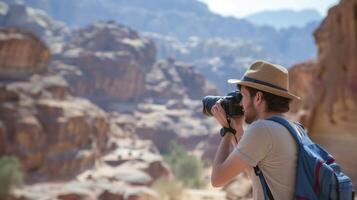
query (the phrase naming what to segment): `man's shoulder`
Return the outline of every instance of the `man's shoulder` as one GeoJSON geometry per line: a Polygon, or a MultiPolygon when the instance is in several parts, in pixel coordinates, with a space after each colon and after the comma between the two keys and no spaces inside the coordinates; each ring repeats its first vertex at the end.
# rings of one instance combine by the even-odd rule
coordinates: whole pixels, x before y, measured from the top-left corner
{"type": "Polygon", "coordinates": [[[285,128],[281,125],[271,120],[265,119],[259,119],[248,125],[247,130],[249,132],[272,132],[272,130],[274,130],[273,132],[277,130],[285,130],[285,128]]]}
{"type": "Polygon", "coordinates": [[[268,126],[272,126],[272,121],[264,119],[259,119],[255,121],[248,125],[247,129],[256,129],[267,128],[268,126]]]}
{"type": "Polygon", "coordinates": [[[247,132],[252,134],[257,133],[255,134],[260,134],[267,131],[268,128],[266,122],[264,121],[268,121],[263,119],[258,119],[247,126],[246,131],[247,132]]]}

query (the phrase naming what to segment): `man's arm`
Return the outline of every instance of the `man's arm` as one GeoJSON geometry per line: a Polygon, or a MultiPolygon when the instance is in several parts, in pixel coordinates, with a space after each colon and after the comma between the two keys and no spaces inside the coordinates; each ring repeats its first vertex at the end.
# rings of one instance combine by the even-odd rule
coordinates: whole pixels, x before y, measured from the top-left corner
{"type": "MultiPolygon", "coordinates": [[[[241,172],[243,172],[248,166],[245,161],[239,158],[237,154],[232,153],[233,146],[232,142],[234,138],[233,134],[229,133],[225,133],[227,134],[222,138],[217,151],[215,157],[213,164],[211,176],[211,184],[215,187],[219,187],[223,186],[241,172]]],[[[243,130],[237,130],[236,136],[242,135],[243,130]]]]}
{"type": "MultiPolygon", "coordinates": [[[[213,164],[211,176],[211,184],[215,187],[219,187],[224,185],[241,172],[247,169],[247,164],[236,154],[232,154],[232,150],[234,149],[233,141],[235,142],[233,133],[226,133],[224,137],[222,138],[216,153],[215,158],[213,164]]],[[[227,121],[226,114],[219,101],[212,108],[213,115],[222,127],[228,127],[228,123],[227,121]]],[[[239,141],[243,133],[242,122],[243,124],[243,116],[238,118],[231,118],[231,123],[232,127],[236,130],[236,136],[239,141]]]]}

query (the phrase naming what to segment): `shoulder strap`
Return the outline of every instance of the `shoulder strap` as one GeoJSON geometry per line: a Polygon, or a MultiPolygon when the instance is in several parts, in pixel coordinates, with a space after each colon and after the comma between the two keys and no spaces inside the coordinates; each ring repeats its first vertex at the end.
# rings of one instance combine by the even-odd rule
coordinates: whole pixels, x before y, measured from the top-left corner
{"type": "Polygon", "coordinates": [[[255,171],[256,176],[258,176],[260,180],[264,194],[264,199],[267,200],[274,200],[273,196],[272,195],[271,191],[264,177],[262,172],[258,166],[258,165],[252,168],[254,168],[254,173],[255,171]]]}

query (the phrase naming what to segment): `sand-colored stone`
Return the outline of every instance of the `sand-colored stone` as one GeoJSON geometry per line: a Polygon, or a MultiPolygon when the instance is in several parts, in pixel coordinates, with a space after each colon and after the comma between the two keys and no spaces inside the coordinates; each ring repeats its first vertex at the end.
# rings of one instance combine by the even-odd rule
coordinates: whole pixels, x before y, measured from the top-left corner
{"type": "Polygon", "coordinates": [[[50,52],[43,42],[31,32],[23,30],[12,28],[2,28],[0,31],[0,74],[2,78],[15,78],[31,74],[36,73],[44,72],[47,68],[50,58],[50,52]]]}

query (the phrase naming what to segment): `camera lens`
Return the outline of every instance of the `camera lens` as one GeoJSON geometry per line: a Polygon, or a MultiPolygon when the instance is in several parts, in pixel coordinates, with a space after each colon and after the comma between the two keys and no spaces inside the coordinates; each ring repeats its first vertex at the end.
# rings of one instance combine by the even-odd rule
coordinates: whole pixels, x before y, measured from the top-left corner
{"type": "Polygon", "coordinates": [[[203,105],[203,114],[205,114],[207,116],[212,116],[213,114],[211,112],[212,107],[214,106],[217,101],[223,97],[224,96],[207,96],[205,97],[204,97],[202,101],[203,105]]]}

